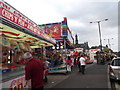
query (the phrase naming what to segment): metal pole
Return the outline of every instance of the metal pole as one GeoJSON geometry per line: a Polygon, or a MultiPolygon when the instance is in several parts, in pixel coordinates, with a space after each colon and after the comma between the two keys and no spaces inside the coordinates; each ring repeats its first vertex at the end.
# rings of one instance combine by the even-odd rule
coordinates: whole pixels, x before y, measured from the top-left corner
{"type": "MultiPolygon", "coordinates": [[[[64,37],[64,43],[65,55],[65,60],[66,62],[67,55],[66,44],[66,37],[64,37]]],[[[67,62],[65,63],[66,67],[66,73],[67,71],[67,62]]]]}
{"type": "Polygon", "coordinates": [[[75,48],[74,45],[74,37],[73,40],[73,48],[75,48]]]}
{"type": "Polygon", "coordinates": [[[110,49],[111,49],[110,40],[108,38],[108,44],[110,49]]]}
{"type": "Polygon", "coordinates": [[[64,49],[66,49],[66,38],[64,36],[64,49]]]}
{"type": "MultiPolygon", "coordinates": [[[[66,40],[66,37],[64,37],[64,44],[65,54],[67,55],[66,42],[67,44],[66,40]]],[[[66,58],[66,57],[65,56],[65,58],[66,58]]]]}
{"type": "Polygon", "coordinates": [[[99,31],[100,43],[100,48],[102,52],[102,45],[101,34],[100,25],[100,21],[98,21],[98,25],[99,31]]]}
{"type": "Polygon", "coordinates": [[[109,20],[107,19],[105,19],[100,21],[94,22],[89,22],[92,23],[98,23],[99,32],[100,42],[100,48],[102,52],[102,42],[101,35],[100,26],[100,22],[109,20]]]}

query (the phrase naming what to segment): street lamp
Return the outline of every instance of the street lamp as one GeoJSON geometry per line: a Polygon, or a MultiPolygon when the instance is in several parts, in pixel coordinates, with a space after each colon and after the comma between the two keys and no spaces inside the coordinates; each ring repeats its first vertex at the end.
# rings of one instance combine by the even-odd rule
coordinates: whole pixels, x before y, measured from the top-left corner
{"type": "Polygon", "coordinates": [[[109,19],[104,19],[104,20],[93,22],[89,22],[92,23],[98,23],[99,34],[100,40],[100,48],[102,52],[102,43],[101,36],[100,23],[103,21],[107,21],[109,19]]]}
{"type": "Polygon", "coordinates": [[[112,38],[108,39],[104,39],[104,40],[108,40],[108,44],[110,49],[111,49],[110,39],[114,39],[112,38]]]}

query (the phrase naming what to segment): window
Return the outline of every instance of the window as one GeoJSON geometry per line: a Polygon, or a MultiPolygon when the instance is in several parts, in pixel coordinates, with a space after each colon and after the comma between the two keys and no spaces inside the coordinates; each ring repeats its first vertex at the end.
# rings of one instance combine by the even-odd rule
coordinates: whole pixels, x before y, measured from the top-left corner
{"type": "Polygon", "coordinates": [[[115,59],[114,62],[114,66],[120,66],[120,59],[115,59]]]}

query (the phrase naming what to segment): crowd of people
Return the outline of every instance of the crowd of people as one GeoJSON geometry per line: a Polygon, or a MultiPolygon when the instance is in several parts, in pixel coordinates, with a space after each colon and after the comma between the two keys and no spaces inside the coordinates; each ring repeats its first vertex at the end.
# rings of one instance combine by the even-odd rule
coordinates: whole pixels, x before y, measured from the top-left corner
{"type": "Polygon", "coordinates": [[[97,64],[105,64],[106,61],[109,61],[116,57],[116,56],[117,55],[113,54],[106,53],[102,51],[98,51],[97,50],[96,55],[97,64]]]}
{"type": "MultiPolygon", "coordinates": [[[[25,86],[29,87],[27,88],[32,88],[32,90],[37,89],[35,88],[39,88],[41,90],[44,88],[45,83],[49,82],[48,81],[47,75],[48,75],[51,62],[50,63],[48,59],[44,59],[44,58],[40,60],[39,61],[39,57],[35,56],[31,53],[30,52],[26,52],[23,56],[23,59],[26,66],[25,67],[25,76],[26,84],[25,86]]],[[[86,60],[89,58],[86,55],[86,54],[75,52],[73,53],[75,54],[67,54],[67,57],[65,59],[67,70],[68,73],[71,73],[73,69],[74,66],[78,68],[78,72],[80,72],[84,75],[85,74],[86,60]]]]}
{"type": "MultiPolygon", "coordinates": [[[[30,52],[26,52],[23,56],[23,60],[26,65],[25,68],[25,78],[26,82],[25,87],[30,88],[33,90],[37,88],[37,89],[40,88],[38,89],[43,90],[45,83],[49,82],[48,81],[47,77],[49,70],[50,67],[48,66],[51,64],[48,60],[47,62],[47,59],[43,59],[39,60],[38,58],[40,57],[35,56],[31,53],[30,52]]],[[[67,56],[65,59],[66,64],[67,68],[67,72],[71,72],[73,67],[76,66],[78,67],[78,72],[81,72],[84,76],[85,72],[85,69],[87,57],[85,54],[74,52],[74,54],[73,55],[69,54],[67,56]]]]}
{"type": "Polygon", "coordinates": [[[81,72],[83,73],[81,74],[85,74],[85,72],[86,60],[85,56],[82,54],[77,54],[79,55],[74,55],[68,56],[67,60],[66,58],[67,67],[67,71],[70,72],[72,71],[73,66],[77,66],[78,67],[78,71],[81,72]]]}

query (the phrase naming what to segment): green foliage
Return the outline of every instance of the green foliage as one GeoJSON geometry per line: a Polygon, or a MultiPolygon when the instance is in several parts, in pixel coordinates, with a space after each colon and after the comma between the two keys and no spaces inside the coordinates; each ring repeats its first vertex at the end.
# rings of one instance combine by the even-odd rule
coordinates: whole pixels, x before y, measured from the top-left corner
{"type": "Polygon", "coordinates": [[[103,51],[109,53],[109,52],[113,52],[113,50],[106,48],[104,49],[103,50],[103,51]]]}
{"type": "Polygon", "coordinates": [[[99,47],[97,46],[92,46],[91,49],[97,49],[99,47]]]}

